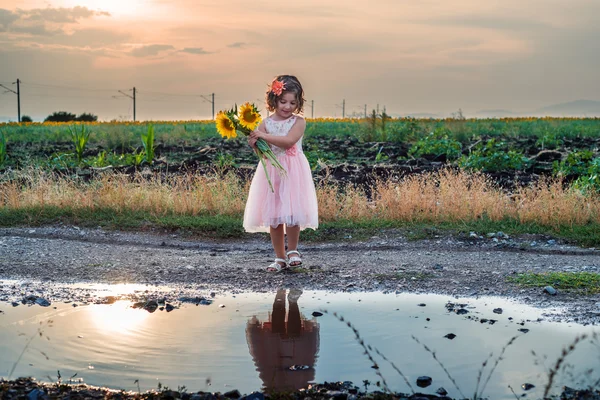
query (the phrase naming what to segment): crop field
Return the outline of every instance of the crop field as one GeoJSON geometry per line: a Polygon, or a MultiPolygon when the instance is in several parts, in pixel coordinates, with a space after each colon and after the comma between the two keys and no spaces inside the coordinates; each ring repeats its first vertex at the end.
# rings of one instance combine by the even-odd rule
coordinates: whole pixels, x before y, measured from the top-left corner
{"type": "MultiPolygon", "coordinates": [[[[600,241],[600,119],[532,118],[478,120],[450,119],[394,119],[375,115],[361,120],[308,120],[303,147],[314,173],[321,220],[333,233],[367,226],[369,232],[384,227],[433,224],[461,230],[496,229],[510,232],[551,233],[573,238],[581,243],[597,245],[600,241]]],[[[257,164],[257,159],[242,136],[228,141],[218,135],[213,121],[153,122],[140,123],[42,124],[0,124],[0,226],[13,225],[26,220],[32,225],[62,222],[132,228],[158,226],[169,229],[189,229],[194,232],[218,232],[222,236],[241,235],[240,221],[250,179],[257,164]]]]}
{"type": "MultiPolygon", "coordinates": [[[[582,190],[599,190],[600,156],[600,119],[551,118],[479,119],[393,119],[377,115],[364,119],[322,119],[308,120],[303,148],[317,177],[326,175],[331,179],[361,184],[368,183],[372,177],[386,178],[436,170],[445,166],[486,173],[502,186],[535,182],[541,176],[561,177],[582,190]]],[[[46,123],[0,124],[0,171],[33,167],[45,170],[78,173],[108,168],[116,171],[131,173],[143,167],[171,172],[190,171],[227,170],[254,166],[257,160],[243,139],[224,140],[217,133],[213,121],[156,122],[135,123],[92,123],[88,124],[46,123]]]]}

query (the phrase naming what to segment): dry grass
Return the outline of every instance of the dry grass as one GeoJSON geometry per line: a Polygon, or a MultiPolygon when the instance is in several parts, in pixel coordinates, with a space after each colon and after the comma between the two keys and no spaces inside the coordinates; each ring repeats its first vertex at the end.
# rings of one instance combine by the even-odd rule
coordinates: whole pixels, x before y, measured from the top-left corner
{"type": "MultiPolygon", "coordinates": [[[[543,181],[534,186],[520,189],[516,193],[508,194],[497,187],[483,175],[449,170],[431,174],[410,176],[400,182],[379,182],[371,188],[371,198],[363,190],[347,185],[324,184],[317,187],[321,221],[352,220],[384,220],[414,222],[450,222],[473,221],[485,218],[492,221],[500,221],[507,218],[525,223],[531,222],[553,227],[600,223],[600,199],[596,196],[582,194],[564,187],[560,181],[543,181]]],[[[144,211],[151,215],[192,215],[207,214],[236,216],[243,213],[249,184],[232,174],[226,175],[197,176],[193,175],[161,177],[138,175],[133,177],[111,173],[88,183],[76,178],[63,177],[31,169],[25,174],[0,182],[0,207],[15,209],[48,206],[81,209],[109,208],[121,213],[130,210],[144,211]]]]}
{"type": "Polygon", "coordinates": [[[191,174],[183,176],[174,176],[161,179],[153,176],[147,177],[140,174],[132,178],[126,175],[108,174],[99,179],[88,183],[76,178],[63,177],[34,170],[28,177],[0,183],[0,206],[16,209],[43,206],[87,209],[106,208],[121,212],[132,210],[143,211],[153,215],[175,214],[180,215],[218,214],[227,215],[240,215],[244,209],[248,183],[242,182],[233,175],[219,176],[196,176],[191,174]]]}

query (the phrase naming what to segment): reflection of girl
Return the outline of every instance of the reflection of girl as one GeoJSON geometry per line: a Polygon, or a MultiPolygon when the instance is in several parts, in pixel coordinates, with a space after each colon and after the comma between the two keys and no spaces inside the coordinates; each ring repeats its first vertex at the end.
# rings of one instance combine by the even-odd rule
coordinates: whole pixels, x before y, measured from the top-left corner
{"type": "Polygon", "coordinates": [[[307,387],[309,382],[314,380],[315,372],[314,368],[319,345],[319,325],[314,319],[308,320],[301,316],[297,301],[302,292],[297,289],[291,289],[288,295],[289,309],[286,320],[285,289],[279,289],[276,294],[272,312],[269,316],[268,322],[260,322],[255,315],[248,322],[246,330],[246,336],[249,349],[265,388],[276,391],[287,391],[296,390],[307,387]]]}

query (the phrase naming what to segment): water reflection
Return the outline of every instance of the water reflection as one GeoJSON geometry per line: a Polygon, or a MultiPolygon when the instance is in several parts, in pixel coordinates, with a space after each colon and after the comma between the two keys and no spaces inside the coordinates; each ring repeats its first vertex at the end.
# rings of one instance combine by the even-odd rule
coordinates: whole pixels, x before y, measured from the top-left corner
{"type": "Polygon", "coordinates": [[[111,307],[90,307],[89,312],[89,321],[95,325],[98,331],[103,331],[124,334],[128,333],[133,334],[141,329],[143,322],[147,320],[149,316],[149,312],[142,312],[131,307],[129,303],[124,301],[115,302],[111,307]]]}
{"type": "Polygon", "coordinates": [[[307,387],[309,382],[313,381],[315,377],[315,365],[319,348],[319,325],[314,318],[308,320],[299,310],[298,301],[302,293],[301,289],[290,289],[287,295],[288,308],[286,311],[286,289],[279,289],[276,293],[272,309],[266,321],[262,322],[255,315],[248,321],[246,329],[246,337],[250,353],[265,389],[276,391],[289,390],[295,390],[307,387]]]}

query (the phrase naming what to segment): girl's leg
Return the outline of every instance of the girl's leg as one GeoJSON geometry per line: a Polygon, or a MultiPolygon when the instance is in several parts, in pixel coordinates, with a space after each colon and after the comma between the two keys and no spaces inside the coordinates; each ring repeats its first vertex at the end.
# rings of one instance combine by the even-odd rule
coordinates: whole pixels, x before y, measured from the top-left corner
{"type": "Polygon", "coordinates": [[[270,227],[270,235],[274,251],[277,258],[286,259],[285,247],[285,243],[284,226],[282,225],[278,225],[277,228],[270,227]]]}
{"type": "Polygon", "coordinates": [[[299,241],[300,231],[300,227],[298,226],[287,226],[286,229],[287,233],[287,237],[288,251],[291,250],[297,250],[299,241]]]}
{"type": "MultiPolygon", "coordinates": [[[[289,306],[289,310],[287,324],[287,332],[289,336],[295,337],[300,336],[302,326],[301,317],[297,300],[291,299],[288,295],[289,306]]],[[[296,289],[291,289],[290,294],[294,290],[296,289]]]]}
{"type": "Polygon", "coordinates": [[[284,289],[278,289],[276,295],[273,307],[271,316],[272,330],[273,333],[285,334],[286,332],[285,320],[286,316],[286,306],[285,302],[286,290],[284,289]]]}

